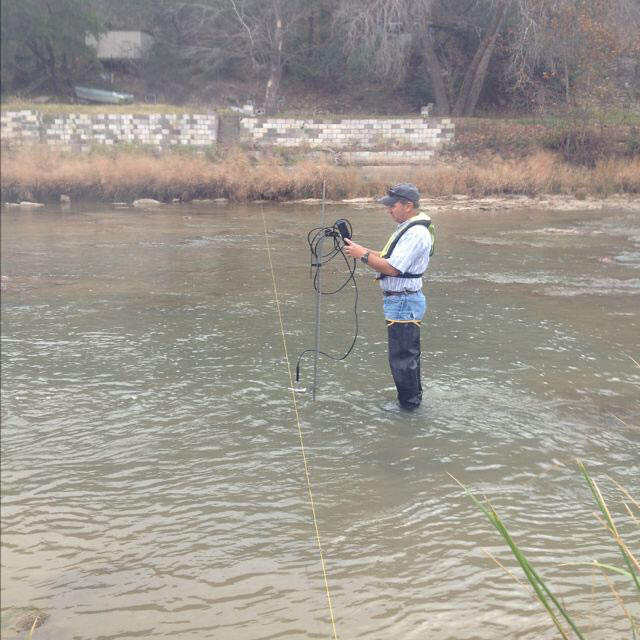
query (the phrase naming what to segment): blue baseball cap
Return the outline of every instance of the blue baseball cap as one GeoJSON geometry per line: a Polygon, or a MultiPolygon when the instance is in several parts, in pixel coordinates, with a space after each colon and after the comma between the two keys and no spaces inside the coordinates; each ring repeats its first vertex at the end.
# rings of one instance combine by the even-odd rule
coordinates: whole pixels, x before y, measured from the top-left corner
{"type": "Polygon", "coordinates": [[[406,200],[412,202],[416,208],[419,206],[420,196],[418,189],[415,185],[408,183],[401,183],[389,188],[387,195],[381,198],[377,199],[377,202],[385,206],[391,207],[397,202],[401,200],[406,200]]]}

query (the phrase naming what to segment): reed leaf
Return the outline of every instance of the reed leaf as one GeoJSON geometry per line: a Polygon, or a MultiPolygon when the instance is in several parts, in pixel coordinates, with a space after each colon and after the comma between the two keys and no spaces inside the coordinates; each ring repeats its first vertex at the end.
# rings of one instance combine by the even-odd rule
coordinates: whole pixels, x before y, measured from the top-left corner
{"type": "Polygon", "coordinates": [[[604,499],[596,483],[591,477],[582,461],[578,461],[578,466],[588,484],[602,514],[604,518],[607,528],[616,542],[626,564],[630,575],[639,591],[640,591],[640,581],[633,565],[638,565],[637,561],[628,550],[620,536],[604,499]]]}
{"type": "Polygon", "coordinates": [[[627,570],[597,561],[598,560],[594,560],[590,562],[579,562],[563,563],[557,566],[579,566],[594,567],[624,576],[628,578],[632,577],[630,573],[627,570]]]}
{"type": "Polygon", "coordinates": [[[466,487],[450,474],[448,475],[460,486],[487,517],[507,543],[540,601],[547,611],[557,629],[565,640],[569,640],[567,633],[562,627],[557,614],[553,607],[555,606],[557,610],[569,625],[580,640],[584,640],[583,636],[564,607],[558,601],[542,579],[529,562],[524,554],[518,546],[492,506],[487,507],[466,487]]]}

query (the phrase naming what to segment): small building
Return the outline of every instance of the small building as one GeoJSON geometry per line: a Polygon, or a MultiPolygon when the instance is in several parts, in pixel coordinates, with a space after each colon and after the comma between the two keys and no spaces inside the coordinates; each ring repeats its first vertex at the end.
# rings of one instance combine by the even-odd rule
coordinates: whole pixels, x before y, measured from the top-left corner
{"type": "Polygon", "coordinates": [[[142,58],[150,49],[154,42],[154,38],[149,34],[143,31],[110,30],[102,33],[97,40],[92,34],[87,34],[85,40],[86,44],[96,49],[98,59],[105,62],[110,61],[121,61],[136,60],[142,58]]]}

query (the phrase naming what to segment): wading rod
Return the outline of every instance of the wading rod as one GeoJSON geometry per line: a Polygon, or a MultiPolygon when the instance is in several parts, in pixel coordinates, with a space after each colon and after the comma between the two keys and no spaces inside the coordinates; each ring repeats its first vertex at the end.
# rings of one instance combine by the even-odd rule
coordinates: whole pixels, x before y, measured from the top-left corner
{"type": "MultiPolygon", "coordinates": [[[[319,238],[316,255],[316,298],[315,321],[315,342],[314,365],[314,372],[312,392],[312,399],[316,400],[316,392],[318,384],[318,362],[320,351],[320,317],[321,295],[321,271],[323,252],[323,243],[325,237],[323,233],[319,238]]],[[[324,229],[325,221],[326,180],[323,180],[322,201],[321,226],[324,229]]]]}

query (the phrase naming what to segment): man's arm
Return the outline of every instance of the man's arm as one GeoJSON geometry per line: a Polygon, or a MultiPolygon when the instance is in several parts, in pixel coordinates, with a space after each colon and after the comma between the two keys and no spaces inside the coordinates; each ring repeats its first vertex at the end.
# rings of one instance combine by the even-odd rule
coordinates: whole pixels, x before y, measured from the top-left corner
{"type": "Polygon", "coordinates": [[[380,257],[380,252],[378,251],[370,250],[360,245],[353,242],[349,239],[345,239],[345,253],[355,259],[359,259],[368,251],[370,255],[368,259],[368,266],[380,273],[391,276],[396,276],[401,273],[389,263],[387,259],[380,257]]]}

